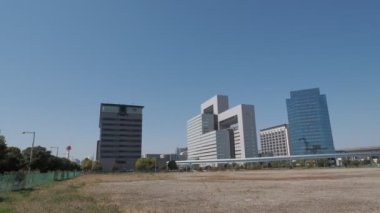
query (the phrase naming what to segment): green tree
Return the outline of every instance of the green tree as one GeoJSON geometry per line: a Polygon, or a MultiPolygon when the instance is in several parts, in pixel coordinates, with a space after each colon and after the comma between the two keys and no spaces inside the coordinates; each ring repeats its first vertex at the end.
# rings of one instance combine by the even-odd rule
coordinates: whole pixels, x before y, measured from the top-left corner
{"type": "Polygon", "coordinates": [[[0,160],[5,158],[7,146],[6,145],[6,141],[4,136],[2,135],[0,135],[0,160]]]}
{"type": "MultiPolygon", "coordinates": [[[[8,171],[17,171],[23,169],[28,169],[30,162],[30,155],[31,149],[30,147],[22,151],[16,147],[7,147],[5,141],[5,137],[0,134],[0,173],[8,171]]],[[[33,148],[33,154],[31,166],[31,170],[38,170],[42,172],[52,171],[57,170],[79,170],[80,166],[73,162],[65,158],[59,158],[51,155],[50,151],[49,151],[44,147],[38,146],[33,148]]]]}
{"type": "Polygon", "coordinates": [[[19,149],[15,147],[7,147],[5,137],[1,135],[0,136],[0,173],[11,171],[16,171],[22,168],[23,162],[21,153],[20,149],[19,149]]]}
{"type": "Polygon", "coordinates": [[[360,165],[360,161],[359,160],[356,160],[352,161],[351,165],[355,167],[359,167],[360,165]]]}
{"type": "Polygon", "coordinates": [[[82,170],[87,171],[91,170],[92,166],[92,162],[89,158],[85,158],[81,163],[81,166],[82,170]]]}
{"type": "Polygon", "coordinates": [[[97,171],[101,171],[102,169],[101,165],[99,161],[93,161],[92,168],[92,170],[97,171]]]}
{"type": "Polygon", "coordinates": [[[349,167],[351,163],[352,162],[348,159],[344,159],[342,162],[343,166],[345,167],[349,167]]]}
{"type": "Polygon", "coordinates": [[[174,160],[170,160],[172,161],[169,161],[168,165],[168,169],[171,170],[177,170],[178,168],[178,167],[175,161],[174,160]]]}
{"type": "Polygon", "coordinates": [[[64,158],[59,158],[61,166],[62,167],[55,169],[58,170],[80,170],[81,168],[82,167],[78,164],[69,160],[70,159],[64,158]]]}
{"type": "Polygon", "coordinates": [[[135,166],[136,170],[141,171],[152,171],[150,170],[154,169],[155,164],[155,160],[152,158],[140,158],[136,160],[135,166]]]}
{"type": "Polygon", "coordinates": [[[370,159],[364,159],[363,164],[366,165],[371,165],[371,163],[372,163],[370,159]]]}
{"type": "Polygon", "coordinates": [[[317,166],[320,167],[325,167],[330,165],[329,162],[329,160],[327,159],[320,159],[318,160],[317,161],[317,166]]]}
{"type": "MultiPolygon", "coordinates": [[[[33,148],[33,152],[32,161],[31,166],[30,164],[32,170],[38,170],[41,172],[46,172],[50,170],[51,169],[49,163],[49,158],[51,158],[51,156],[50,151],[47,151],[45,147],[38,146],[33,148]]],[[[30,147],[26,149],[22,151],[22,153],[24,161],[27,164],[29,164],[30,160],[30,155],[31,149],[30,147]]]]}
{"type": "Polygon", "coordinates": [[[6,162],[6,157],[7,149],[5,137],[2,135],[0,135],[0,173],[2,173],[6,171],[7,171],[6,168],[7,167],[6,162]]]}
{"type": "Polygon", "coordinates": [[[23,159],[20,148],[15,147],[8,147],[6,151],[6,156],[4,160],[7,172],[8,171],[17,171],[23,168],[24,162],[23,164],[23,159]]]}

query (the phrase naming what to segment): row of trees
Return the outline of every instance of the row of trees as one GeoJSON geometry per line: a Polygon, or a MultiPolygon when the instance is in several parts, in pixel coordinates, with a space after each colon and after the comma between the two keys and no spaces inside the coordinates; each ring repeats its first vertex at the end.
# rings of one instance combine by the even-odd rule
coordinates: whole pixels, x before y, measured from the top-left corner
{"type": "MultiPolygon", "coordinates": [[[[138,171],[146,171],[144,172],[154,171],[155,169],[159,169],[158,166],[155,161],[157,161],[153,158],[140,158],[136,161],[135,165],[135,169],[138,171]]],[[[176,162],[173,160],[168,162],[168,170],[177,170],[178,168],[176,162]]]]}
{"type": "Polygon", "coordinates": [[[31,149],[30,147],[22,151],[16,147],[8,147],[6,144],[6,140],[4,136],[0,135],[0,173],[15,171],[23,170],[27,170],[30,166],[32,170],[39,170],[40,172],[44,172],[56,170],[79,170],[81,166],[65,158],[61,158],[54,156],[44,147],[38,146],[33,148],[33,152],[32,161],[30,165],[30,155],[31,149]]]}

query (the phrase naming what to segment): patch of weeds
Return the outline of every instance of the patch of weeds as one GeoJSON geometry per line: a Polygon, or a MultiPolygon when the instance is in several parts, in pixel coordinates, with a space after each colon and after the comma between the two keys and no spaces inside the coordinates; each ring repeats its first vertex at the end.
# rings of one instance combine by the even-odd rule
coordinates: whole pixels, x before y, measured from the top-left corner
{"type": "Polygon", "coordinates": [[[94,202],[94,198],[80,195],[81,194],[69,193],[57,193],[56,195],[52,197],[52,202],[58,203],[67,202],[79,201],[84,202],[94,202]]]}
{"type": "Polygon", "coordinates": [[[75,191],[85,186],[86,184],[83,182],[76,184],[70,184],[68,187],[69,190],[75,190],[75,191]]]}
{"type": "Polygon", "coordinates": [[[11,211],[11,209],[7,208],[0,208],[0,213],[10,213],[11,211]]]}
{"type": "Polygon", "coordinates": [[[31,189],[24,189],[26,190],[21,190],[16,192],[16,193],[19,197],[24,198],[30,197],[31,193],[35,190],[31,189]]]}
{"type": "Polygon", "coordinates": [[[81,192],[81,189],[87,185],[87,182],[80,181],[59,185],[48,185],[32,190],[23,190],[15,192],[3,193],[0,194],[0,213],[17,212],[41,212],[41,208],[46,212],[76,212],[80,213],[82,212],[107,213],[120,212],[118,206],[106,205],[99,204],[96,198],[81,192]]]}
{"type": "Polygon", "coordinates": [[[11,212],[11,209],[9,208],[9,204],[13,203],[12,202],[12,198],[11,198],[9,193],[1,193],[0,196],[0,213],[7,213],[11,212]]]}
{"type": "Polygon", "coordinates": [[[19,200],[23,200],[30,197],[30,196],[33,191],[34,190],[28,189],[30,190],[22,190],[11,192],[4,194],[0,194],[0,203],[6,203],[10,204],[19,200]]]}
{"type": "Polygon", "coordinates": [[[3,203],[7,202],[10,202],[11,200],[9,196],[1,195],[0,196],[0,203],[5,202],[3,203]]]}

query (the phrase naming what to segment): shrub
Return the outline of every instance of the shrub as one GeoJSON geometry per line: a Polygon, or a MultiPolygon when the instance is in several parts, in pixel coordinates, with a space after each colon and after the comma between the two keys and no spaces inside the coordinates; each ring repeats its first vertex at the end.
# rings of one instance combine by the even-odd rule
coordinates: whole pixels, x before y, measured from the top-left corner
{"type": "Polygon", "coordinates": [[[141,171],[152,171],[150,170],[154,169],[155,164],[155,160],[151,158],[140,158],[136,161],[135,166],[136,170],[141,171]]]}
{"type": "Polygon", "coordinates": [[[178,167],[175,161],[174,160],[170,160],[172,161],[169,161],[168,165],[168,169],[171,170],[177,170],[178,168],[178,167]]]}

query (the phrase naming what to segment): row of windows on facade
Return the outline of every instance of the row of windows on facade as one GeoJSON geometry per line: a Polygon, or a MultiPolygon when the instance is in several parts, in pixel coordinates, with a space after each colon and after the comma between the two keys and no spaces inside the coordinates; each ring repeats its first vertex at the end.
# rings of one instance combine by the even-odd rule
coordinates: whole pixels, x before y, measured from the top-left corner
{"type": "Polygon", "coordinates": [[[286,143],[286,140],[274,140],[276,141],[272,140],[269,141],[261,140],[261,144],[265,145],[270,144],[281,144],[286,143]]]}
{"type": "Polygon", "coordinates": [[[261,135],[265,135],[280,134],[284,134],[285,132],[285,130],[273,130],[275,131],[266,132],[268,131],[264,132],[260,132],[261,135]]]}
{"type": "Polygon", "coordinates": [[[277,133],[273,134],[274,133],[268,134],[261,134],[262,137],[278,136],[282,136],[285,135],[282,131],[281,133],[277,133]]]}
{"type": "Polygon", "coordinates": [[[261,139],[260,137],[261,141],[280,141],[288,139],[285,137],[279,137],[269,138],[265,138],[261,137],[261,139]]]}
{"type": "Polygon", "coordinates": [[[270,135],[261,135],[262,138],[272,138],[285,137],[285,135],[281,134],[272,135],[274,134],[270,135]]]}
{"type": "Polygon", "coordinates": [[[205,150],[216,149],[216,145],[209,145],[207,146],[191,146],[189,147],[195,151],[198,150],[205,150]]]}
{"type": "Polygon", "coordinates": [[[261,135],[261,137],[282,137],[285,135],[283,134],[270,134],[266,135],[261,135]]]}
{"type": "Polygon", "coordinates": [[[115,140],[109,139],[105,139],[107,140],[102,140],[102,143],[114,143],[118,142],[123,143],[141,143],[141,139],[130,139],[124,140],[126,139],[122,140],[124,139],[115,140]]]}
{"type": "Polygon", "coordinates": [[[264,149],[266,148],[262,149],[263,151],[268,152],[272,151],[281,152],[287,152],[287,150],[285,149],[264,149]]]}
{"type": "Polygon", "coordinates": [[[112,142],[108,141],[102,141],[102,143],[100,144],[110,146],[126,145],[134,145],[138,146],[137,145],[141,146],[141,142],[139,141],[113,141],[112,142]]]}
{"type": "Polygon", "coordinates": [[[101,134],[102,137],[119,137],[117,136],[124,137],[136,137],[134,138],[138,137],[141,137],[141,134],[101,134]]]}
{"type": "Polygon", "coordinates": [[[194,149],[193,152],[202,153],[216,152],[216,147],[212,147],[210,148],[206,148],[200,149],[198,148],[199,149],[194,149]]]}
{"type": "Polygon", "coordinates": [[[141,153],[141,150],[134,150],[136,151],[130,150],[102,150],[101,153],[120,153],[133,154],[137,154],[141,153]]]}
{"type": "Polygon", "coordinates": [[[287,140],[261,140],[261,144],[265,145],[276,144],[286,144],[287,142],[287,140]]]}
{"type": "Polygon", "coordinates": [[[141,148],[141,144],[139,145],[101,145],[102,148],[107,148],[107,147],[109,148],[116,147],[114,148],[118,147],[116,148],[123,147],[137,148],[141,148]]]}
{"type": "Polygon", "coordinates": [[[138,122],[142,122],[142,119],[132,119],[118,118],[102,118],[102,121],[129,121],[138,122]]]}
{"type": "Polygon", "coordinates": [[[137,158],[141,157],[141,155],[127,156],[113,156],[105,155],[101,155],[101,158],[110,158],[125,159],[129,159],[133,160],[131,159],[135,160],[137,158]]]}
{"type": "Polygon", "coordinates": [[[287,142],[285,141],[269,141],[265,142],[263,140],[261,144],[264,146],[282,146],[287,144],[287,142]]]}
{"type": "Polygon", "coordinates": [[[278,132],[274,133],[261,133],[262,136],[266,136],[277,135],[283,135],[286,133],[282,132],[278,132]]]}
{"type": "Polygon", "coordinates": [[[141,124],[128,124],[112,123],[103,123],[102,125],[103,127],[114,126],[120,126],[135,127],[141,127],[141,124]]]}
{"type": "Polygon", "coordinates": [[[287,145],[284,143],[271,143],[267,144],[262,144],[263,147],[284,147],[287,145]]]}
{"type": "Polygon", "coordinates": [[[262,149],[262,152],[267,153],[274,152],[278,153],[279,152],[285,152],[286,154],[287,150],[285,149],[275,149],[277,150],[271,149],[262,149]]]}
{"type": "Polygon", "coordinates": [[[263,148],[262,150],[265,152],[269,152],[273,151],[278,152],[287,152],[287,150],[285,149],[267,149],[263,148]]]}
{"type": "Polygon", "coordinates": [[[269,150],[278,150],[282,149],[284,150],[287,148],[285,146],[277,147],[279,146],[275,147],[271,147],[263,146],[262,149],[269,150]]]}
{"type": "Polygon", "coordinates": [[[284,145],[289,144],[285,141],[274,141],[276,142],[272,141],[266,142],[262,141],[261,144],[263,146],[286,146],[284,145]]]}
{"type": "Polygon", "coordinates": [[[284,145],[276,145],[274,146],[262,146],[263,149],[284,149],[284,150],[288,148],[284,145]]]}
{"type": "Polygon", "coordinates": [[[140,129],[109,129],[103,128],[102,131],[117,132],[117,131],[124,132],[142,132],[142,131],[141,127],[140,129]]]}

